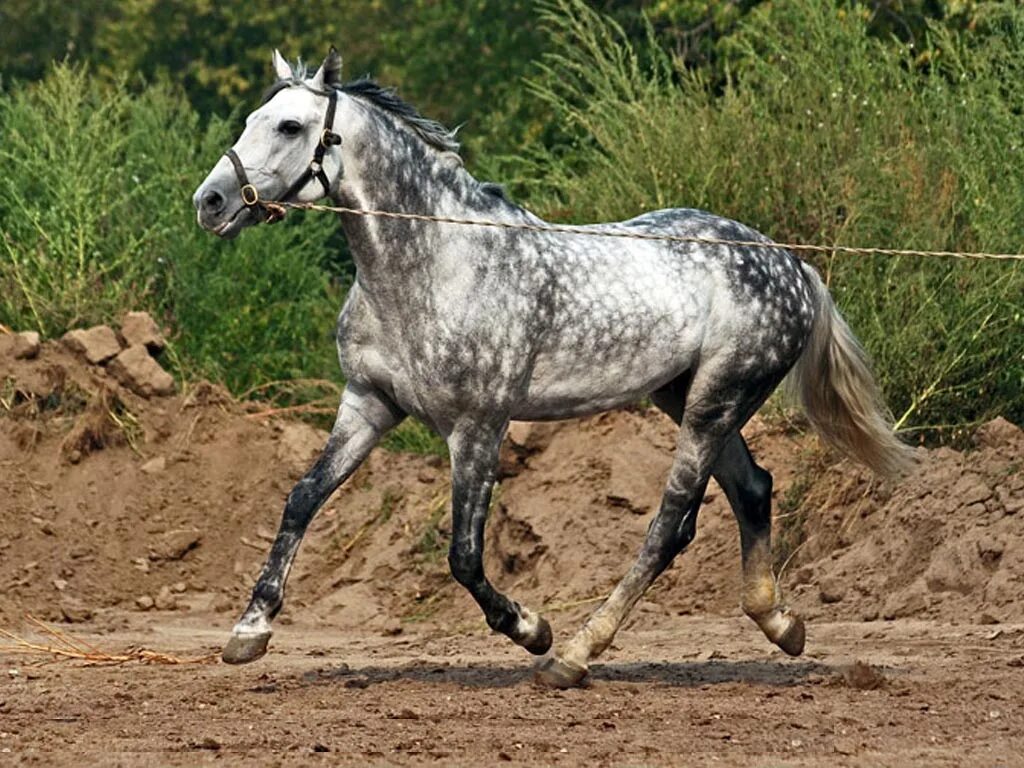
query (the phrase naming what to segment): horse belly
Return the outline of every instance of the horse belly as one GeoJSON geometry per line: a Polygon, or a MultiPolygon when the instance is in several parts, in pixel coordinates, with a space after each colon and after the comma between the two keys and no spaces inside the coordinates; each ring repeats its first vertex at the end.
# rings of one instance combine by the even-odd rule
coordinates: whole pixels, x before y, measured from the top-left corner
{"type": "Polygon", "coordinates": [[[653,320],[628,327],[618,326],[618,330],[598,327],[571,337],[556,348],[537,357],[530,377],[527,396],[515,413],[514,418],[536,420],[566,418],[599,412],[632,403],[682,374],[694,364],[703,340],[703,323],[678,311],[670,311],[660,315],[650,315],[653,320]]]}

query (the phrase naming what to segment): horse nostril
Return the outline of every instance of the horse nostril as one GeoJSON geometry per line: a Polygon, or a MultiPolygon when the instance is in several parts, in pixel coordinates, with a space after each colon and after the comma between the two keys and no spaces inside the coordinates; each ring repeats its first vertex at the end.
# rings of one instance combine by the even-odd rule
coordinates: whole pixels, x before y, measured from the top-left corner
{"type": "Polygon", "coordinates": [[[205,212],[212,213],[218,213],[223,210],[225,203],[224,197],[218,191],[210,189],[202,195],[202,205],[205,212]]]}

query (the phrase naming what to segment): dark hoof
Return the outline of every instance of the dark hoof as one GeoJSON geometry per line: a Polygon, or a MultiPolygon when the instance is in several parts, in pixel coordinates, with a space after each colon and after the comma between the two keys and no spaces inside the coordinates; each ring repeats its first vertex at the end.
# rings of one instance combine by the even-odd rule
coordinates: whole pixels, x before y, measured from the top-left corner
{"type": "Polygon", "coordinates": [[[549,651],[553,642],[553,637],[551,627],[548,621],[541,616],[538,620],[538,627],[532,638],[527,639],[522,645],[526,650],[535,655],[543,655],[549,651]]]}
{"type": "Polygon", "coordinates": [[[535,671],[534,678],[535,683],[542,686],[559,689],[566,689],[579,686],[587,676],[588,672],[587,668],[563,660],[557,657],[552,657],[542,662],[535,671]]]}
{"type": "Polygon", "coordinates": [[[233,634],[222,652],[222,660],[229,664],[242,664],[254,661],[265,655],[272,632],[265,633],[241,635],[233,634]]]}
{"type": "Polygon", "coordinates": [[[791,615],[793,620],[790,626],[777,642],[778,647],[788,654],[795,657],[799,656],[803,653],[805,646],[806,634],[804,620],[800,617],[795,615],[791,615]]]}

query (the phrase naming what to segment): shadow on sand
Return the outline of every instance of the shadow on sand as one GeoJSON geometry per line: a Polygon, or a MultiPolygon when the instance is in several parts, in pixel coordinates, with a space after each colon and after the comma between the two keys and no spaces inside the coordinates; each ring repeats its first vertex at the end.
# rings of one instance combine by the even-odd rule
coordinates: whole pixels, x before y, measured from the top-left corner
{"type": "MultiPolygon", "coordinates": [[[[832,676],[840,671],[835,667],[808,661],[743,661],[710,660],[686,662],[658,662],[594,664],[586,682],[639,683],[686,687],[740,683],[753,685],[781,687],[804,684],[811,678],[832,676]]],[[[396,666],[374,666],[352,667],[344,664],[305,673],[299,679],[306,685],[329,684],[357,688],[399,681],[453,685],[470,688],[502,688],[532,683],[534,670],[532,666],[506,666],[482,664],[444,664],[418,662],[396,666]]]]}

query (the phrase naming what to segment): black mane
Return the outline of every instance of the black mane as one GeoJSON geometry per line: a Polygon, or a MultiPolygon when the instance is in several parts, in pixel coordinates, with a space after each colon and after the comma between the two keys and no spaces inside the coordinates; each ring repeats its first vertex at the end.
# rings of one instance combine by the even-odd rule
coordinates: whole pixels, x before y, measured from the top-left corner
{"type": "Polygon", "coordinates": [[[367,77],[337,87],[341,92],[364,99],[385,111],[396,116],[412,129],[415,133],[429,145],[441,151],[457,153],[460,145],[455,138],[455,131],[448,129],[438,122],[424,117],[411,105],[398,97],[394,89],[384,87],[367,77]]]}

